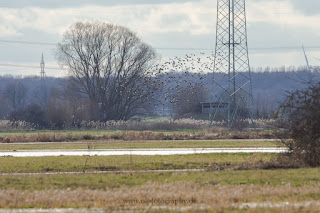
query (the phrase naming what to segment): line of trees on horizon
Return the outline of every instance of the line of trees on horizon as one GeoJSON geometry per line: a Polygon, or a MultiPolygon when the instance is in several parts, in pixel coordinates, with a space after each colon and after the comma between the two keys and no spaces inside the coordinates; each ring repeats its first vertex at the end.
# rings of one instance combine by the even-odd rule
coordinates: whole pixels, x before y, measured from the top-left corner
{"type": "MultiPolygon", "coordinates": [[[[177,72],[166,68],[159,64],[158,56],[152,47],[142,41],[135,33],[124,27],[100,22],[91,23],[87,22],[79,22],[72,25],[65,33],[62,40],[58,45],[55,51],[56,58],[61,66],[68,67],[69,73],[67,78],[47,78],[44,88],[39,77],[28,77],[0,76],[0,119],[23,120],[35,124],[40,128],[60,129],[78,126],[81,121],[93,120],[97,121],[120,120],[127,120],[137,116],[156,116],[158,111],[166,110],[176,117],[194,117],[201,114],[200,102],[210,101],[212,73],[200,73],[191,72],[187,69],[177,72]]],[[[252,79],[254,92],[256,118],[266,118],[275,117],[274,113],[279,105],[282,98],[279,91],[296,89],[299,85],[293,79],[308,80],[315,74],[300,68],[289,67],[293,72],[288,74],[289,68],[284,67],[279,70],[268,68],[261,73],[259,69],[252,73],[252,79]],[[276,73],[270,71],[281,71],[276,73]]],[[[177,59],[177,64],[184,60],[177,59]]]]}
{"type": "MultiPolygon", "coordinates": [[[[98,120],[102,121],[92,109],[88,98],[80,94],[74,90],[74,82],[68,78],[46,78],[46,84],[48,97],[46,101],[39,99],[40,95],[40,78],[33,78],[29,77],[23,78],[16,78],[15,77],[0,77],[1,86],[0,91],[0,119],[23,120],[36,124],[44,128],[67,128],[71,126],[76,127],[81,121],[98,120]]],[[[149,103],[144,107],[139,109],[138,116],[162,116],[162,111],[167,115],[180,118],[189,117],[194,117],[207,118],[208,116],[204,115],[200,116],[201,110],[200,102],[204,102],[209,94],[210,85],[210,81],[200,84],[193,78],[191,86],[187,85],[180,86],[180,88],[186,88],[179,93],[179,89],[168,92],[163,89],[159,89],[154,92],[154,99],[151,98],[149,103]],[[171,103],[168,94],[174,95],[176,101],[171,103]]],[[[277,108],[285,96],[287,91],[292,91],[303,86],[303,85],[296,81],[296,72],[289,72],[285,74],[279,73],[253,73],[255,112],[256,118],[274,118],[277,108]]],[[[183,74],[175,73],[171,73],[171,78],[182,78],[183,74]]],[[[300,77],[308,78],[309,73],[302,71],[298,73],[300,77]]],[[[180,82],[174,82],[173,89],[180,82]]],[[[211,79],[206,74],[204,78],[211,79]]],[[[167,79],[161,79],[163,82],[167,79]]]]}

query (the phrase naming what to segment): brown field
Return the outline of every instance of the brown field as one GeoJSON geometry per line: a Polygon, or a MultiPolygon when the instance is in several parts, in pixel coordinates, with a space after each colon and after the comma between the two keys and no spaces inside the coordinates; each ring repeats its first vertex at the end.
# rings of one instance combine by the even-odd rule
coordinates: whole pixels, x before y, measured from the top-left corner
{"type": "Polygon", "coordinates": [[[239,208],[246,208],[245,203],[273,203],[278,211],[320,211],[320,203],[313,201],[320,198],[320,185],[294,187],[289,184],[281,186],[233,185],[234,186],[209,184],[203,185],[190,182],[176,182],[172,183],[148,183],[144,185],[130,188],[124,187],[102,190],[79,189],[73,190],[68,189],[62,190],[24,191],[11,189],[0,191],[0,207],[5,208],[102,208],[108,210],[143,210],[154,210],[162,208],[162,210],[193,210],[212,211],[235,210],[239,208]],[[289,203],[280,208],[276,205],[285,201],[289,203]]]}

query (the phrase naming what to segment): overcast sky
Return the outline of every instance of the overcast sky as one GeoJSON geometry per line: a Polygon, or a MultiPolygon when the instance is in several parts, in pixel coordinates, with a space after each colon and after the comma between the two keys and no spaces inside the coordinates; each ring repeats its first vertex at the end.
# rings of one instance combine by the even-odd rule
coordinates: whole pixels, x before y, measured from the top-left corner
{"type": "MultiPolygon", "coordinates": [[[[102,21],[125,26],[136,32],[146,42],[153,46],[163,58],[182,56],[189,53],[200,54],[201,50],[178,50],[174,48],[197,48],[214,49],[216,20],[216,0],[27,0],[0,0],[0,64],[27,64],[33,66],[39,66],[42,51],[44,55],[47,67],[58,67],[53,55],[54,45],[39,45],[8,43],[3,41],[19,41],[38,42],[54,44],[60,41],[63,34],[70,25],[77,21],[102,21]]],[[[311,65],[320,65],[320,49],[320,0],[247,0],[248,41],[249,45],[251,66],[255,67],[278,66],[287,65],[301,66],[306,64],[301,48],[292,49],[292,47],[300,47],[303,43],[307,48],[307,52],[311,65]]],[[[34,75],[41,71],[36,69],[27,69],[20,67],[8,67],[0,66],[0,75],[7,74],[34,75]]],[[[62,76],[63,72],[56,70],[46,70],[47,74],[53,76],[62,76]]],[[[210,54],[210,50],[205,53],[210,54]]]]}

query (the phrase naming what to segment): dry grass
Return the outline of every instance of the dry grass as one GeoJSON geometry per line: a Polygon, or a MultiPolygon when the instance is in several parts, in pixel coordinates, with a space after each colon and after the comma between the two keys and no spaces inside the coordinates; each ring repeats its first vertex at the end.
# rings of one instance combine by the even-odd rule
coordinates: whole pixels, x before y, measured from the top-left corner
{"type": "Polygon", "coordinates": [[[16,121],[4,120],[0,120],[0,130],[31,130],[35,129],[35,125],[24,121],[16,121]]]}
{"type": "MultiPolygon", "coordinates": [[[[93,121],[84,121],[80,123],[80,128],[87,129],[98,129],[121,130],[166,130],[189,129],[201,129],[208,128],[211,122],[208,120],[201,120],[186,118],[182,119],[159,120],[151,121],[132,121],[134,120],[126,121],[109,121],[105,122],[93,121]]],[[[276,128],[283,125],[281,120],[269,119],[254,119],[255,126],[259,128],[276,128]]],[[[251,127],[252,123],[251,119],[243,119],[238,121],[242,127],[251,127]]],[[[212,126],[220,127],[227,126],[226,121],[214,121],[212,126]]]]}
{"type": "Polygon", "coordinates": [[[248,161],[242,163],[232,168],[235,170],[264,170],[285,169],[292,169],[305,168],[309,168],[311,167],[300,160],[295,159],[297,160],[292,159],[285,154],[277,155],[273,155],[273,157],[267,161],[261,159],[261,157],[256,153],[252,155],[248,161]]]}
{"type": "MultiPolygon", "coordinates": [[[[60,131],[45,133],[34,131],[20,131],[23,130],[34,130],[33,126],[25,122],[18,121],[14,122],[8,121],[0,121],[0,143],[29,142],[61,142],[83,140],[108,140],[112,139],[119,140],[204,140],[227,139],[275,139],[279,138],[275,131],[253,130],[248,130],[244,129],[229,131],[228,129],[221,127],[225,124],[222,122],[217,122],[214,124],[215,128],[208,129],[209,121],[189,119],[182,119],[180,120],[156,121],[151,122],[129,121],[114,121],[100,122],[90,121],[81,123],[81,127],[76,130],[78,131],[70,131],[66,132],[60,131]],[[161,130],[164,132],[156,132],[153,130],[161,130]],[[97,134],[96,130],[102,130],[97,134]],[[117,132],[113,130],[121,130],[117,132]]],[[[268,127],[278,122],[274,120],[256,120],[256,125],[268,127]]],[[[243,123],[249,123],[249,120],[244,120],[243,123]]]]}
{"type": "MultiPolygon", "coordinates": [[[[68,189],[64,190],[24,191],[16,190],[12,189],[0,191],[0,208],[67,208],[71,207],[78,208],[105,208],[109,210],[132,209],[153,209],[160,206],[180,210],[226,210],[235,209],[243,203],[267,202],[269,203],[288,202],[293,203],[298,202],[315,201],[319,201],[320,197],[320,185],[309,186],[293,187],[289,185],[281,186],[263,186],[247,185],[225,186],[208,184],[204,185],[188,182],[160,183],[148,183],[144,185],[129,188],[124,187],[113,189],[100,190],[80,189],[72,190],[68,189]],[[181,201],[188,201],[192,200],[196,202],[186,204],[181,201]],[[154,203],[150,203],[153,198],[154,203]],[[157,202],[161,199],[161,203],[157,202]]],[[[315,211],[320,210],[320,205],[312,205],[306,208],[300,207],[296,207],[299,211],[304,210],[310,210],[315,211]]]]}
{"type": "MultiPolygon", "coordinates": [[[[71,133],[43,133],[23,134],[18,133],[16,134],[8,134],[4,137],[0,137],[0,142],[5,143],[26,142],[58,142],[69,141],[84,140],[88,140],[88,136],[85,134],[80,134],[82,133],[77,134],[71,133]]],[[[94,135],[89,139],[93,139],[95,137],[94,135]]]]}
{"type": "MultiPolygon", "coordinates": [[[[104,122],[96,121],[83,121],[80,123],[73,124],[69,126],[64,127],[70,129],[91,130],[136,130],[140,131],[151,130],[168,130],[191,129],[203,129],[207,128],[210,124],[210,120],[184,119],[171,119],[169,120],[140,121],[128,120],[130,121],[108,121],[104,122]]],[[[0,120],[0,130],[32,130],[36,129],[36,125],[28,123],[24,121],[18,121],[0,120]]],[[[261,128],[277,128],[281,122],[277,120],[271,119],[257,119],[254,120],[256,127],[261,128]]],[[[237,126],[241,126],[241,128],[250,127],[252,126],[250,119],[245,119],[237,121],[237,126]]],[[[221,127],[226,126],[226,121],[215,121],[212,126],[221,127]]]]}
{"type": "Polygon", "coordinates": [[[147,122],[149,121],[133,121],[135,120],[124,121],[118,120],[120,121],[109,121],[105,122],[95,121],[82,121],[80,125],[81,130],[82,129],[94,129],[117,130],[136,130],[140,131],[147,130],[167,130],[190,129],[200,129],[207,128],[209,125],[209,121],[202,120],[188,119],[179,119],[175,120],[162,120],[147,122]]]}
{"type": "Polygon", "coordinates": [[[125,140],[129,141],[138,140],[206,140],[229,139],[278,139],[278,134],[274,131],[253,130],[241,131],[230,131],[226,129],[222,128],[217,128],[213,129],[209,129],[204,131],[185,132],[183,131],[167,132],[139,131],[130,131],[110,132],[100,133],[98,134],[94,132],[71,132],[67,133],[63,132],[39,133],[19,133],[5,134],[0,137],[0,143],[30,142],[63,142],[85,140],[125,140]]]}

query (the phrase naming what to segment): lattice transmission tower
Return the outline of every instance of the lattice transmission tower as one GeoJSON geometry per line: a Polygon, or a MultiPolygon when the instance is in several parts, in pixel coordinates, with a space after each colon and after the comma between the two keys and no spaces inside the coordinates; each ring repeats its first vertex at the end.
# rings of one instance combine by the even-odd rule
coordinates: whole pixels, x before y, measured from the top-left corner
{"type": "Polygon", "coordinates": [[[37,98],[39,98],[41,103],[44,104],[46,104],[48,100],[47,87],[46,82],[45,78],[46,80],[45,65],[44,58],[43,54],[42,54],[40,66],[41,70],[40,75],[40,82],[41,80],[40,85],[40,97],[37,98]]]}
{"type": "Polygon", "coordinates": [[[247,37],[246,11],[245,0],[217,0],[217,15],[216,36],[215,59],[214,64],[212,101],[210,108],[211,126],[213,121],[222,120],[226,120],[228,124],[228,128],[231,128],[235,121],[241,119],[250,118],[253,125],[253,104],[252,85],[249,60],[247,37]]]}
{"type": "Polygon", "coordinates": [[[42,54],[40,66],[41,70],[40,75],[41,80],[41,84],[45,84],[45,64],[43,54],[42,54]]]}

